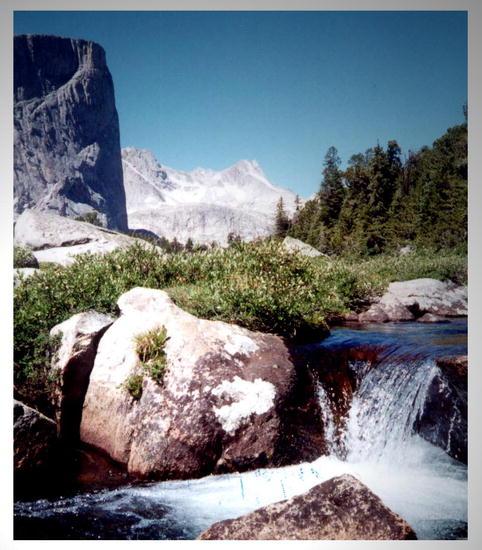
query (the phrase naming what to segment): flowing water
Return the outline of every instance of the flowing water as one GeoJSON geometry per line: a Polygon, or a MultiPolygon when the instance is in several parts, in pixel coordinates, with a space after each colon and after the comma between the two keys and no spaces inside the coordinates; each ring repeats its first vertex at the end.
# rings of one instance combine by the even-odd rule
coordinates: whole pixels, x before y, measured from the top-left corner
{"type": "Polygon", "coordinates": [[[383,347],[384,351],[375,369],[363,361],[354,361],[349,365],[359,382],[343,432],[337,430],[330,396],[320,384],[318,392],[330,453],[312,462],[275,469],[262,469],[245,473],[206,477],[198,480],[163,482],[81,494],[72,497],[16,502],[15,507],[15,538],[120,539],[192,539],[214,522],[242,515],[262,506],[305,492],[316,484],[344,473],[350,473],[362,481],[391,508],[411,524],[419,538],[432,539],[465,538],[467,531],[467,467],[415,434],[414,427],[422,411],[429,385],[439,370],[434,361],[437,356],[466,353],[466,321],[459,320],[443,325],[423,325],[415,323],[375,325],[358,330],[338,329],[317,347],[332,349],[363,345],[383,347]]]}

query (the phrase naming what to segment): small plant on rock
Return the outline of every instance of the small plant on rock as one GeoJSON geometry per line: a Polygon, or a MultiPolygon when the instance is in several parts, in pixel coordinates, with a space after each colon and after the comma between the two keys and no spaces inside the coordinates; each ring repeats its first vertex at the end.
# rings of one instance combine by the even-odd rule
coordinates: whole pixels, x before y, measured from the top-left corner
{"type": "Polygon", "coordinates": [[[79,216],[75,217],[75,221],[86,222],[96,226],[102,227],[103,226],[102,222],[99,217],[97,212],[91,211],[92,212],[87,212],[86,214],[79,216]]]}
{"type": "Polygon", "coordinates": [[[143,374],[131,374],[123,383],[122,387],[128,391],[134,400],[139,400],[142,395],[143,381],[143,374]]]}
{"type": "Polygon", "coordinates": [[[138,354],[144,371],[152,380],[158,384],[162,384],[167,364],[165,349],[165,345],[168,339],[166,328],[162,326],[163,327],[150,330],[136,337],[135,341],[137,354],[138,354]]]}

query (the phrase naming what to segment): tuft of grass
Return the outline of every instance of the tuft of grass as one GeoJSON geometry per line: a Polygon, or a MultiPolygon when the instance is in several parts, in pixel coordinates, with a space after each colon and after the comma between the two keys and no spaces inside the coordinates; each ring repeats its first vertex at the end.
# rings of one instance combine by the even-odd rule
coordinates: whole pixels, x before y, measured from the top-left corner
{"type": "Polygon", "coordinates": [[[165,350],[165,345],[168,339],[167,332],[164,326],[150,330],[135,337],[135,348],[141,363],[142,373],[134,373],[128,376],[121,386],[131,395],[134,400],[138,400],[142,397],[144,375],[148,375],[157,384],[162,385],[167,365],[165,350]]]}
{"type": "Polygon", "coordinates": [[[137,401],[141,398],[143,389],[143,374],[132,374],[128,377],[127,377],[122,386],[125,390],[129,392],[133,399],[137,401]]]}
{"type": "Polygon", "coordinates": [[[163,326],[159,328],[150,330],[140,335],[135,338],[136,351],[139,356],[143,370],[152,380],[158,384],[162,384],[167,365],[165,349],[165,345],[168,339],[166,328],[163,326]]]}

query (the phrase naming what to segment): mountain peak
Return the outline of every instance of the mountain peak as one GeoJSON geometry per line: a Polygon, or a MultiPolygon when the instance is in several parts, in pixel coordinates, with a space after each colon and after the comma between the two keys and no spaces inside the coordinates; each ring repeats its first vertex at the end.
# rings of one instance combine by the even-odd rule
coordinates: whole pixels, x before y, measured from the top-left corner
{"type": "Polygon", "coordinates": [[[159,164],[156,158],[151,150],[133,147],[128,146],[121,149],[122,158],[127,160],[130,158],[142,158],[147,159],[156,163],[159,164]]]}
{"type": "Polygon", "coordinates": [[[262,172],[261,168],[256,160],[249,160],[243,159],[236,162],[232,167],[231,165],[231,169],[236,168],[240,170],[240,171],[253,172],[262,172]]]}

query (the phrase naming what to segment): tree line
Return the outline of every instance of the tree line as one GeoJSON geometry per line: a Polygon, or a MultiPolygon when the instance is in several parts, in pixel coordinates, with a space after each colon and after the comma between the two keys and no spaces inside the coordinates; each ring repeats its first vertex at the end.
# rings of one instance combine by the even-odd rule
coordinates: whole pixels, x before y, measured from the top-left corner
{"type": "Polygon", "coordinates": [[[354,254],[371,255],[399,248],[408,244],[437,249],[467,247],[467,121],[464,123],[450,128],[429,147],[425,146],[416,152],[410,151],[403,159],[400,147],[395,139],[388,142],[385,148],[379,144],[351,157],[343,171],[336,147],[330,147],[325,155],[320,188],[317,194],[302,206],[298,198],[293,218],[288,218],[281,198],[277,206],[275,218],[275,234],[280,237],[288,235],[301,240],[328,254],[354,254]]]}

